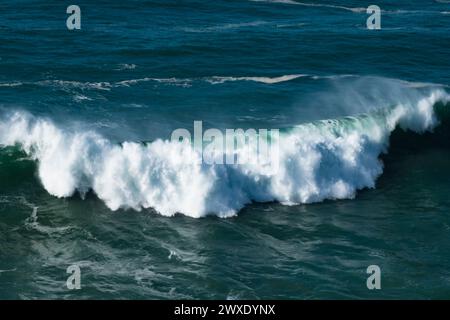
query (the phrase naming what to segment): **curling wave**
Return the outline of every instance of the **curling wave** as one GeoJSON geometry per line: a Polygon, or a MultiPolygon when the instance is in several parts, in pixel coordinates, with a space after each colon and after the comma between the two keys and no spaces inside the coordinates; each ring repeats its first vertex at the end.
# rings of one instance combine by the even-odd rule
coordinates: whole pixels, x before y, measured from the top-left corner
{"type": "Polygon", "coordinates": [[[388,149],[390,134],[398,127],[420,133],[433,129],[438,123],[434,108],[437,103],[447,104],[450,100],[449,96],[442,88],[436,88],[416,99],[405,100],[399,103],[356,116],[303,124],[282,133],[279,137],[279,169],[274,173],[262,164],[225,165],[200,163],[197,151],[188,143],[159,140],[146,144],[133,142],[115,143],[92,131],[63,130],[48,119],[37,118],[25,112],[16,111],[2,117],[0,121],[0,143],[2,147],[17,146],[37,163],[38,176],[44,188],[52,195],[59,197],[69,197],[78,192],[82,195],[91,190],[112,210],[131,208],[137,210],[144,208],[153,208],[162,215],[169,216],[180,213],[193,217],[202,217],[211,213],[225,218],[234,215],[245,205],[253,201],[261,202],[276,201],[285,204],[296,204],[318,202],[327,199],[347,199],[355,197],[357,190],[375,187],[376,180],[384,169],[379,156],[388,149]]]}

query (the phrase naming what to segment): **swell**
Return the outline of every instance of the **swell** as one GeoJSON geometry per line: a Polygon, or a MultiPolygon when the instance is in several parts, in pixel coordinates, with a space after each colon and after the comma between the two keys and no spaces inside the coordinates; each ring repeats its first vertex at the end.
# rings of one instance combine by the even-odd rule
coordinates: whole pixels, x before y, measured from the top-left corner
{"type": "MultiPolygon", "coordinates": [[[[174,78],[176,77],[164,78],[147,77],[122,80],[114,82],[83,82],[53,79],[54,80],[43,80],[31,82],[25,82],[17,81],[0,83],[0,88],[4,87],[8,88],[12,87],[31,86],[67,89],[80,89],[81,91],[90,90],[109,91],[116,88],[130,87],[144,83],[152,83],[164,85],[172,85],[186,87],[190,87],[197,84],[207,83],[213,85],[218,85],[230,82],[254,82],[266,85],[271,85],[303,79],[312,80],[334,80],[350,78],[370,78],[370,76],[361,76],[352,74],[319,75],[307,74],[288,74],[277,76],[264,76],[260,75],[246,76],[215,76],[192,78],[174,78]]],[[[413,88],[430,87],[437,87],[448,88],[448,85],[433,83],[417,82],[395,79],[383,78],[386,80],[390,80],[399,84],[413,88]]]]}
{"type": "MultiPolygon", "coordinates": [[[[150,143],[126,142],[117,144],[92,131],[62,129],[49,120],[32,116],[26,112],[16,111],[4,116],[0,122],[0,144],[3,148],[1,166],[5,165],[5,152],[21,152],[36,163],[38,177],[42,185],[51,195],[62,198],[93,191],[111,210],[152,208],[163,215],[170,216],[180,213],[193,217],[201,217],[210,214],[226,217],[233,216],[247,203],[276,201],[287,205],[318,202],[328,199],[353,199],[358,190],[375,187],[376,181],[383,171],[383,164],[379,157],[388,151],[390,136],[397,129],[410,130],[421,134],[433,130],[439,123],[435,108],[442,117],[447,115],[449,95],[441,89],[434,89],[418,98],[405,99],[367,113],[339,119],[319,121],[300,125],[283,132],[275,141],[279,147],[277,155],[277,170],[270,170],[266,162],[231,165],[200,163],[201,155],[188,143],[159,140],[150,143]]],[[[246,149],[226,150],[240,154],[246,149]]]]}
{"type": "Polygon", "coordinates": [[[251,81],[266,84],[275,84],[293,80],[304,77],[316,80],[323,78],[340,77],[338,76],[318,76],[302,74],[292,74],[286,75],[272,77],[264,76],[216,76],[197,78],[163,78],[147,77],[132,79],[128,79],[115,82],[84,82],[61,80],[45,80],[33,82],[21,82],[19,81],[0,83],[0,87],[17,87],[26,85],[27,86],[49,87],[64,88],[75,88],[83,90],[96,90],[109,91],[115,88],[128,87],[139,84],[148,82],[166,85],[175,85],[188,87],[196,83],[200,83],[205,82],[211,84],[222,84],[226,82],[251,81]]]}
{"type": "Polygon", "coordinates": [[[291,0],[252,0],[250,1],[257,2],[264,2],[273,3],[288,4],[301,6],[310,7],[319,7],[344,10],[356,13],[366,12],[366,8],[358,7],[348,7],[336,5],[329,4],[313,3],[308,3],[291,0]]]}
{"type": "MultiPolygon", "coordinates": [[[[366,13],[367,7],[350,7],[339,5],[323,3],[304,2],[291,0],[249,0],[252,2],[257,2],[278,4],[293,5],[306,7],[319,8],[333,9],[349,11],[350,12],[360,14],[366,13]]],[[[432,14],[441,13],[438,11],[413,10],[402,10],[382,10],[383,13],[392,14],[398,14],[419,13],[423,14],[428,13],[432,14]]],[[[435,2],[448,3],[446,0],[435,0],[435,2]]]]}

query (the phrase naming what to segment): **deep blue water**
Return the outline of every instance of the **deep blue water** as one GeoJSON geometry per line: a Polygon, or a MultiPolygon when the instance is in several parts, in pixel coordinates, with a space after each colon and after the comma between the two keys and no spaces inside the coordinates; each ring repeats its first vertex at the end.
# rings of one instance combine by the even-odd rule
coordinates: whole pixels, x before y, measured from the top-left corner
{"type": "Polygon", "coordinates": [[[159,299],[202,298],[211,299],[450,298],[450,204],[448,107],[450,78],[450,3],[446,1],[249,1],[243,0],[191,1],[76,1],[81,9],[81,30],[67,30],[67,3],[27,0],[0,2],[0,299],[70,298],[75,299],[159,299]],[[256,167],[176,164],[175,159],[188,157],[180,147],[169,143],[171,132],[179,127],[192,131],[194,121],[202,121],[205,128],[281,129],[280,171],[269,176],[256,167]],[[382,270],[382,290],[366,289],[366,267],[377,264],[382,270]],[[373,3],[381,7],[381,30],[366,29],[367,7],[373,3]],[[67,267],[74,263],[81,267],[81,290],[66,289],[67,267]]]}

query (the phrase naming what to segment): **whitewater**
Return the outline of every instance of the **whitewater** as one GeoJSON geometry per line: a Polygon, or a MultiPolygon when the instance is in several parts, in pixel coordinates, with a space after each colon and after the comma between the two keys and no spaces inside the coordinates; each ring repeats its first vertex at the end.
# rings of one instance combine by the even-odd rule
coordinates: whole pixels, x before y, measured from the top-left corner
{"type": "Polygon", "coordinates": [[[418,96],[402,97],[396,104],[384,105],[367,112],[341,118],[304,123],[284,131],[279,135],[279,168],[275,173],[262,163],[233,164],[206,164],[201,161],[201,156],[191,144],[160,139],[147,143],[127,141],[118,144],[91,130],[64,129],[46,118],[36,117],[26,111],[15,110],[5,113],[0,122],[0,146],[5,147],[17,146],[31,159],[38,163],[38,176],[45,190],[52,195],[61,198],[70,197],[78,193],[83,197],[87,192],[92,191],[112,210],[125,209],[140,210],[150,208],[165,216],[172,216],[179,213],[195,218],[211,215],[222,217],[234,216],[247,204],[254,202],[269,202],[274,201],[289,205],[319,202],[328,199],[353,199],[358,190],[375,187],[376,181],[383,171],[383,164],[379,156],[388,151],[390,134],[397,128],[421,133],[432,130],[439,123],[433,107],[438,103],[447,104],[450,98],[443,88],[436,88],[418,96]]]}

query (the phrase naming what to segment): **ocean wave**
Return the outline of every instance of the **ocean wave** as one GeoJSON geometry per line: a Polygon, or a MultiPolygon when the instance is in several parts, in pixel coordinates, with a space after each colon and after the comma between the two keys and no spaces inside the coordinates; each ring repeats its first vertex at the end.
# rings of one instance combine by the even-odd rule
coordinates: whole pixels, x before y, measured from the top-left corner
{"type": "Polygon", "coordinates": [[[143,78],[124,80],[115,83],[111,86],[116,87],[129,86],[137,84],[144,82],[154,82],[166,84],[178,85],[186,87],[189,87],[194,80],[193,79],[185,78],[157,78],[145,77],[143,78]]]}
{"type": "Polygon", "coordinates": [[[217,32],[230,30],[243,28],[250,27],[255,27],[263,25],[269,24],[269,22],[263,21],[250,21],[252,22],[232,23],[222,24],[213,26],[197,27],[195,28],[191,27],[186,27],[181,29],[186,32],[198,33],[217,32]]]}
{"type": "MultiPolygon", "coordinates": [[[[63,90],[67,90],[78,89],[82,91],[89,90],[109,91],[116,88],[120,88],[129,87],[143,83],[152,82],[160,84],[178,86],[186,88],[192,87],[193,85],[205,82],[214,85],[224,84],[228,82],[255,82],[263,84],[270,85],[301,79],[299,78],[314,80],[335,80],[349,78],[367,78],[367,76],[362,76],[353,74],[320,75],[306,74],[288,74],[279,76],[261,76],[257,75],[247,76],[212,76],[193,78],[179,78],[173,77],[165,78],[147,77],[132,79],[128,79],[115,82],[81,82],[69,80],[44,80],[33,82],[25,82],[15,81],[7,83],[0,83],[0,87],[16,87],[26,85],[32,85],[56,88],[63,90]]],[[[413,88],[436,87],[449,88],[449,85],[432,83],[408,81],[395,79],[388,79],[413,88]]],[[[79,94],[74,96],[74,101],[93,100],[85,95],[79,94]]]]}
{"type": "Polygon", "coordinates": [[[16,111],[4,116],[0,122],[0,146],[19,146],[29,157],[37,162],[38,177],[44,188],[52,195],[59,197],[69,197],[78,192],[82,195],[91,190],[112,210],[152,208],[164,216],[172,216],[178,213],[197,218],[212,214],[222,217],[232,217],[245,205],[254,201],[260,202],[277,201],[287,205],[318,202],[328,199],[352,199],[360,189],[375,187],[376,179],[382,174],[383,166],[379,156],[388,150],[390,134],[398,127],[420,133],[433,129],[438,123],[434,109],[435,103],[450,101],[449,95],[440,87],[398,98],[396,102],[385,105],[368,113],[338,119],[318,121],[299,125],[283,133],[278,137],[279,153],[279,167],[276,172],[269,170],[262,164],[250,164],[228,165],[202,163],[200,154],[188,143],[159,140],[147,144],[129,141],[117,144],[92,131],[62,129],[49,120],[35,117],[23,111],[16,111]]]}
{"type": "Polygon", "coordinates": [[[264,77],[260,76],[244,77],[234,77],[214,76],[209,78],[205,78],[205,82],[206,81],[212,84],[221,84],[226,82],[243,81],[251,81],[263,83],[268,84],[274,84],[282,82],[290,81],[302,77],[306,77],[309,75],[303,74],[293,74],[291,75],[286,75],[275,77],[264,77]]]}
{"type": "Polygon", "coordinates": [[[136,65],[134,64],[119,64],[115,70],[119,71],[128,70],[132,70],[136,68],[136,65]]]}
{"type": "MultiPolygon", "coordinates": [[[[197,84],[206,83],[217,85],[229,82],[255,82],[269,85],[292,81],[299,79],[320,80],[334,80],[350,78],[366,78],[370,77],[374,78],[377,76],[372,76],[353,74],[321,74],[321,75],[301,73],[290,73],[292,74],[276,75],[231,75],[233,76],[216,75],[199,77],[185,78],[170,77],[162,78],[148,76],[139,78],[127,79],[113,82],[103,81],[94,82],[86,81],[86,82],[71,80],[52,79],[33,81],[18,81],[4,82],[0,83],[0,87],[9,87],[32,86],[55,88],[67,91],[71,91],[76,88],[82,91],[94,90],[99,91],[110,91],[116,88],[123,88],[150,82],[158,84],[178,86],[189,88],[197,84]]],[[[449,88],[449,84],[442,84],[426,82],[418,82],[402,80],[391,78],[384,78],[412,87],[442,87],[449,88]]],[[[83,95],[74,96],[75,100],[87,100],[90,98],[83,95]]]]}
{"type": "Polygon", "coordinates": [[[0,87],[14,87],[23,85],[23,83],[18,81],[13,81],[15,82],[4,83],[0,83],[0,87]]]}
{"type": "Polygon", "coordinates": [[[309,3],[299,2],[291,0],[251,0],[249,1],[258,2],[265,2],[274,3],[289,4],[302,6],[313,7],[322,7],[335,9],[339,9],[349,11],[356,13],[366,12],[367,8],[357,7],[348,7],[336,5],[329,4],[313,3],[309,3]]]}
{"type": "Polygon", "coordinates": [[[198,82],[206,82],[212,84],[221,84],[226,82],[249,81],[257,82],[267,84],[274,84],[294,80],[303,77],[309,77],[315,80],[320,79],[344,77],[348,77],[350,75],[344,75],[318,76],[303,74],[287,74],[289,75],[276,76],[272,77],[266,76],[216,76],[193,78],[181,78],[171,77],[167,78],[147,77],[132,79],[128,79],[115,82],[109,82],[105,81],[101,82],[83,82],[68,80],[44,80],[33,82],[21,82],[17,81],[6,83],[0,83],[0,87],[13,87],[25,85],[34,85],[39,86],[60,88],[64,90],[72,89],[109,91],[115,88],[128,87],[142,83],[153,82],[162,84],[189,87],[198,82]]]}
{"type": "MultiPolygon", "coordinates": [[[[323,3],[317,3],[303,2],[291,0],[248,0],[254,2],[260,2],[273,3],[294,5],[308,7],[318,7],[342,10],[349,11],[355,13],[367,13],[367,7],[349,7],[338,5],[329,4],[323,3]]],[[[395,10],[383,10],[382,8],[381,12],[385,14],[421,14],[425,13],[429,14],[433,14],[440,13],[437,11],[415,10],[405,10],[401,9],[395,10]]],[[[440,1],[436,0],[438,2],[446,3],[445,0],[440,1]]]]}

